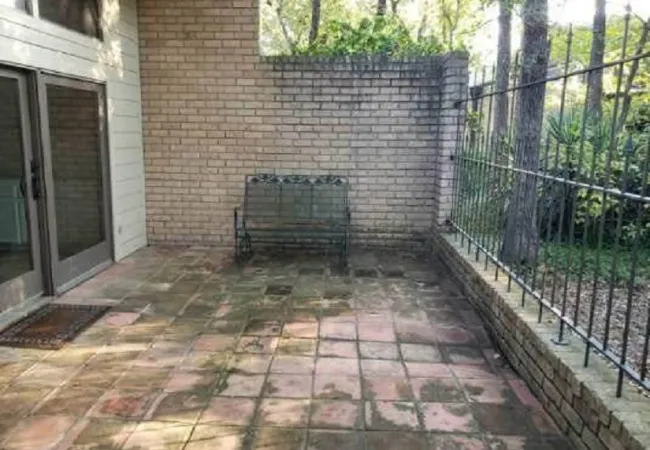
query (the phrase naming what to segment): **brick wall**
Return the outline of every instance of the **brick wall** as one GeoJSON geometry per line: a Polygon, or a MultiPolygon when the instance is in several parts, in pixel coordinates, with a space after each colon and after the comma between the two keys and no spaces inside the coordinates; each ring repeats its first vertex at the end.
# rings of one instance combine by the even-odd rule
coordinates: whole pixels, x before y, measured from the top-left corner
{"type": "Polygon", "coordinates": [[[495,268],[491,263],[485,271],[483,256],[479,262],[467,253],[467,243],[462,247],[458,239],[449,234],[435,233],[433,251],[441,262],[447,266],[479,313],[499,349],[537,397],[558,426],[579,450],[640,450],[650,448],[650,437],[647,426],[650,422],[650,401],[634,387],[625,382],[621,398],[615,395],[618,373],[605,360],[594,354],[590,357],[589,366],[584,368],[585,345],[581,340],[567,331],[567,345],[558,345],[553,342],[558,332],[558,322],[550,320],[551,314],[545,314],[542,323],[538,321],[539,308],[534,300],[528,299],[524,306],[521,305],[522,293],[513,283],[512,289],[507,288],[507,276],[502,274],[498,280],[494,280],[495,268]]]}
{"type": "Polygon", "coordinates": [[[455,142],[458,118],[462,111],[455,107],[467,78],[467,60],[462,54],[406,61],[380,59],[328,60],[300,58],[265,58],[258,56],[257,1],[199,0],[180,2],[168,0],[143,0],[138,2],[143,96],[148,234],[150,242],[193,243],[228,246],[232,239],[232,209],[242,201],[244,175],[262,172],[314,174],[337,174],[349,177],[353,228],[353,244],[380,245],[404,245],[423,241],[434,224],[443,223],[447,213],[451,173],[447,173],[451,138],[455,142]]]}

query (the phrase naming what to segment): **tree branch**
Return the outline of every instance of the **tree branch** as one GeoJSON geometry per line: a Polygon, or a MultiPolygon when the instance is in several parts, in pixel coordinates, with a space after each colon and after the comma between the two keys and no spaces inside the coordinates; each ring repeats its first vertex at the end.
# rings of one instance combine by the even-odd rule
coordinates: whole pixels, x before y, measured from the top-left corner
{"type": "MultiPolygon", "coordinates": [[[[631,64],[630,70],[627,77],[623,97],[623,102],[621,110],[621,115],[617,126],[617,130],[620,131],[624,126],[628,116],[631,104],[630,92],[640,64],[640,59],[635,59],[631,64]]],[[[644,23],[643,31],[638,41],[634,56],[638,56],[642,54],[650,33],[650,19],[644,23]]]]}

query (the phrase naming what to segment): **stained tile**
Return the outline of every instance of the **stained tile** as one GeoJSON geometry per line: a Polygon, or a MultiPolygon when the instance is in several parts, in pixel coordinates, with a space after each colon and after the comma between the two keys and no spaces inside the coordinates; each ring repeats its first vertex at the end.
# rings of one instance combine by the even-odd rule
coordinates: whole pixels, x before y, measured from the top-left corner
{"type": "Polygon", "coordinates": [[[281,338],[277,348],[277,352],[283,354],[307,356],[312,356],[316,354],[317,342],[315,339],[282,338],[281,338]]]}
{"type": "Polygon", "coordinates": [[[265,292],[266,295],[274,295],[283,296],[291,294],[292,290],[292,286],[288,285],[272,284],[267,287],[267,288],[265,292]]]}
{"type": "Polygon", "coordinates": [[[386,309],[361,309],[357,311],[357,319],[359,323],[369,323],[376,324],[382,326],[390,326],[392,323],[392,314],[390,310],[386,309]]]}
{"type": "Polygon", "coordinates": [[[479,436],[471,436],[437,433],[429,435],[432,450],[447,450],[451,449],[456,450],[487,450],[488,448],[484,440],[479,436]]]}
{"type": "Polygon", "coordinates": [[[328,374],[343,375],[359,376],[359,359],[346,358],[320,357],[316,361],[316,375],[328,374]]]}
{"type": "Polygon", "coordinates": [[[292,398],[309,398],[312,390],[312,376],[303,374],[297,375],[275,374],[270,374],[267,379],[263,395],[267,397],[292,398]]]}
{"type": "Polygon", "coordinates": [[[99,399],[105,392],[103,389],[92,388],[84,388],[64,387],[53,396],[49,398],[36,410],[36,414],[43,415],[58,415],[60,414],[79,417],[84,415],[99,399]]]}
{"type": "Polygon", "coordinates": [[[452,377],[452,372],[447,364],[434,363],[405,362],[406,369],[410,377],[443,378],[448,378],[452,377]]]}
{"type": "Polygon", "coordinates": [[[217,388],[216,393],[221,396],[248,397],[256,397],[260,395],[264,382],[264,375],[234,374],[231,373],[220,380],[217,388]]]}
{"type": "Polygon", "coordinates": [[[415,404],[406,402],[372,401],[365,402],[365,415],[366,429],[371,430],[415,430],[419,427],[418,422],[415,404]]]}
{"type": "Polygon", "coordinates": [[[319,356],[348,358],[357,358],[357,343],[353,341],[325,340],[319,340],[318,352],[319,356]]]}
{"type": "Polygon", "coordinates": [[[354,323],[342,322],[337,323],[325,322],[320,323],[320,329],[319,334],[322,339],[356,340],[357,336],[356,331],[356,326],[354,323]]]}
{"type": "Polygon", "coordinates": [[[451,378],[411,378],[411,384],[414,394],[418,400],[425,402],[439,402],[446,403],[465,402],[466,398],[462,390],[455,379],[451,378]]]}
{"type": "Polygon", "coordinates": [[[360,379],[356,376],[342,376],[330,374],[317,374],[314,379],[313,394],[314,398],[346,399],[355,400],[361,398],[360,379]]]}
{"type": "Polygon", "coordinates": [[[240,427],[227,426],[216,424],[200,424],[195,427],[187,444],[183,450],[242,450],[245,438],[245,429],[240,427]]]}
{"type": "Polygon", "coordinates": [[[248,336],[280,336],[282,329],[282,324],[278,321],[261,321],[253,320],[248,323],[244,330],[244,334],[248,336]]]}
{"type": "Polygon", "coordinates": [[[3,445],[3,449],[10,450],[50,449],[63,440],[65,434],[72,426],[76,420],[74,417],[63,415],[54,415],[52,416],[34,416],[26,419],[10,434],[8,439],[3,445]]]}
{"type": "Polygon", "coordinates": [[[402,377],[406,376],[403,365],[398,361],[364,359],[361,360],[361,370],[364,377],[381,376],[402,377]]]}
{"type": "Polygon", "coordinates": [[[198,423],[203,424],[208,423],[222,425],[239,425],[246,426],[252,419],[255,407],[255,400],[251,398],[240,398],[216,397],[211,399],[206,409],[200,418],[198,423]]]}
{"type": "Polygon", "coordinates": [[[123,418],[133,419],[142,417],[148,409],[155,397],[153,391],[141,390],[124,390],[114,389],[107,392],[98,402],[93,408],[90,413],[92,417],[123,418]]]}
{"type": "Polygon", "coordinates": [[[482,403],[503,404],[513,404],[517,402],[516,397],[514,393],[506,382],[501,380],[487,379],[467,379],[462,381],[462,386],[470,401],[482,403]]]}
{"type": "Polygon", "coordinates": [[[405,361],[410,361],[429,362],[433,363],[438,362],[442,362],[442,356],[438,348],[432,345],[402,343],[400,346],[401,353],[405,361]]]}
{"type": "Polygon", "coordinates": [[[218,334],[204,334],[197,338],[194,343],[194,350],[198,351],[221,352],[229,350],[233,348],[235,343],[235,337],[230,335],[218,334]]]}
{"type": "Polygon", "coordinates": [[[266,427],[256,429],[256,436],[251,450],[303,450],[307,436],[306,430],[301,429],[266,427]]]}
{"type": "Polygon", "coordinates": [[[200,351],[193,351],[195,350],[189,352],[179,365],[178,368],[186,370],[216,370],[224,367],[229,357],[229,353],[220,353],[200,351]]]}
{"type": "Polygon", "coordinates": [[[228,366],[236,372],[246,374],[263,374],[267,372],[271,363],[272,356],[267,354],[255,354],[244,353],[240,354],[237,354],[229,361],[228,366]]]}
{"type": "Polygon", "coordinates": [[[364,377],[362,381],[363,387],[363,398],[369,400],[398,400],[407,401],[412,400],[412,396],[407,379],[403,377],[398,378],[385,376],[364,377]]]}
{"type": "Polygon", "coordinates": [[[161,389],[166,383],[170,374],[170,368],[156,369],[142,368],[134,367],[123,374],[113,386],[120,389],[142,390],[161,389]]]}
{"type": "MultiPolygon", "coordinates": [[[[383,431],[370,431],[365,434],[368,450],[393,450],[391,449],[425,450],[429,449],[425,436],[421,433],[408,432],[402,431],[397,432],[383,431]]],[[[452,450],[447,448],[443,450],[452,450]]]]}
{"type": "Polygon", "coordinates": [[[429,431],[435,431],[463,433],[469,433],[477,430],[476,424],[472,414],[467,404],[461,403],[422,403],[421,408],[425,429],[429,431]]]}
{"type": "MultiPolygon", "coordinates": [[[[364,448],[364,444],[363,433],[356,431],[331,431],[325,430],[311,431],[310,429],[307,450],[358,450],[364,448]]],[[[376,448],[378,449],[381,447],[371,447],[372,449],[376,448]]]]}
{"type": "Polygon", "coordinates": [[[462,379],[501,379],[501,377],[494,373],[492,369],[486,364],[481,365],[475,364],[450,364],[449,367],[457,378],[462,379]]]}
{"type": "Polygon", "coordinates": [[[296,338],[304,338],[309,339],[318,337],[318,323],[314,321],[312,322],[293,322],[285,323],[283,330],[283,336],[287,337],[296,338]]]}
{"type": "Polygon", "coordinates": [[[476,403],[472,405],[472,410],[480,427],[487,432],[494,435],[533,435],[535,432],[535,427],[531,419],[530,414],[526,409],[513,407],[505,405],[485,404],[476,403]]]}
{"type": "Polygon", "coordinates": [[[105,448],[109,449],[116,448],[120,448],[135,428],[138,423],[126,420],[104,419],[86,419],[81,423],[80,431],[72,442],[73,448],[90,449],[100,449],[105,448]]]}
{"type": "Polygon", "coordinates": [[[245,336],[239,339],[239,341],[236,347],[236,352],[246,353],[269,354],[274,352],[277,347],[279,339],[275,337],[246,336],[245,336]]]}
{"type": "Polygon", "coordinates": [[[362,427],[361,407],[359,402],[344,400],[314,400],[312,404],[310,423],[310,427],[315,428],[333,428],[354,429],[362,427]]]}
{"type": "Polygon", "coordinates": [[[209,399],[205,393],[201,394],[190,391],[186,392],[182,392],[165,393],[161,394],[154,402],[150,412],[146,415],[148,419],[178,423],[194,424],[207,405],[209,399]]]}
{"type": "Polygon", "coordinates": [[[359,340],[365,341],[394,342],[396,341],[396,336],[392,326],[391,322],[380,324],[363,322],[358,324],[358,328],[359,340]]]}
{"type": "Polygon", "coordinates": [[[397,345],[391,342],[377,342],[361,341],[359,344],[359,349],[361,358],[368,359],[382,359],[395,360],[399,359],[399,355],[397,345]]]}
{"type": "Polygon", "coordinates": [[[434,330],[436,340],[439,344],[460,345],[472,345],[477,343],[476,337],[474,336],[472,332],[465,328],[457,327],[437,326],[434,330]]]}
{"type": "Polygon", "coordinates": [[[450,362],[457,364],[475,364],[482,365],[486,363],[486,361],[481,351],[477,347],[461,346],[445,346],[444,351],[448,356],[450,362]]]}
{"type": "Polygon", "coordinates": [[[141,422],[128,438],[122,449],[125,450],[139,450],[143,449],[158,450],[181,450],[189,438],[192,431],[192,426],[181,424],[165,422],[141,422]]]}
{"type": "Polygon", "coordinates": [[[272,362],[270,371],[273,373],[298,374],[310,374],[313,372],[314,364],[314,358],[310,356],[276,355],[272,362]]]}
{"type": "Polygon", "coordinates": [[[263,399],[259,408],[257,422],[259,426],[300,427],[305,427],[307,424],[309,405],[309,400],[270,399],[263,399]]]}
{"type": "Polygon", "coordinates": [[[217,382],[217,373],[210,370],[180,370],[172,373],[168,378],[164,387],[164,391],[168,393],[190,391],[208,391],[217,382]]]}

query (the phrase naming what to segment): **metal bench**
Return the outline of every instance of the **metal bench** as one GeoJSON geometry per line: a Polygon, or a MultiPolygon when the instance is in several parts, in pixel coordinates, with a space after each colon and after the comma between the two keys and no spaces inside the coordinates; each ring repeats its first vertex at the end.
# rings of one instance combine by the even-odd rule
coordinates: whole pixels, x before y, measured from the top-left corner
{"type": "Polygon", "coordinates": [[[348,181],[344,178],[332,175],[320,176],[259,174],[246,176],[244,202],[242,208],[237,207],[234,211],[235,253],[238,261],[251,256],[254,246],[281,246],[285,248],[337,248],[342,262],[346,267],[349,250],[350,234],[350,214],[348,202],[348,181]]]}

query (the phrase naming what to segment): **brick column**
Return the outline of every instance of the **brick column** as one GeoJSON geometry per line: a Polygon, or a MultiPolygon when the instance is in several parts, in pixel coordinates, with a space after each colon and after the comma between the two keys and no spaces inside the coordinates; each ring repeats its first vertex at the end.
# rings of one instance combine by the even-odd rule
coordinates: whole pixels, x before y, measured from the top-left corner
{"type": "Polygon", "coordinates": [[[460,52],[455,52],[444,56],[442,61],[440,99],[438,123],[438,150],[436,154],[436,166],[433,230],[438,232],[450,217],[452,209],[456,162],[456,156],[459,140],[462,136],[466,113],[464,100],[467,95],[467,86],[469,73],[468,66],[468,55],[460,52]]]}

